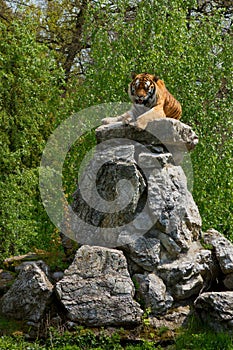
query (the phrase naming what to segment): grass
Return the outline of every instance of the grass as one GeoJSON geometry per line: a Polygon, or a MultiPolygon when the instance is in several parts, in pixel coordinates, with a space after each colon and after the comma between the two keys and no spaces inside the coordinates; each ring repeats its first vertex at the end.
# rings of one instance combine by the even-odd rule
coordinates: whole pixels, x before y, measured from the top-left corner
{"type": "Polygon", "coordinates": [[[204,331],[206,332],[198,333],[186,332],[177,337],[175,344],[174,350],[191,350],[189,349],[198,350],[232,350],[233,348],[233,343],[232,336],[226,333],[217,333],[210,331],[204,331]]]}
{"type": "MultiPolygon", "coordinates": [[[[128,331],[122,329],[109,335],[104,329],[103,329],[96,333],[96,332],[90,329],[82,327],[77,327],[74,331],[70,332],[66,331],[62,332],[53,328],[50,329],[48,338],[41,341],[37,340],[32,342],[26,340],[22,332],[14,330],[18,327],[15,323],[13,328],[10,322],[8,325],[13,332],[12,335],[2,335],[0,338],[0,350],[51,350],[55,349],[60,350],[123,350],[160,350],[164,349],[171,350],[233,350],[233,338],[230,334],[224,333],[218,333],[208,330],[199,331],[190,329],[183,329],[177,332],[172,343],[165,345],[162,341],[154,340],[143,340],[125,341],[122,336],[128,331]]],[[[0,320],[0,327],[6,326],[5,321],[0,320]]],[[[159,334],[159,330],[155,330],[155,333],[159,334]]]]}
{"type": "Polygon", "coordinates": [[[229,350],[233,350],[233,334],[225,332],[217,332],[209,328],[194,316],[189,320],[189,324],[187,329],[180,329],[176,336],[174,347],[171,348],[171,350],[229,350]]]}
{"type": "MultiPolygon", "coordinates": [[[[14,333],[19,334],[23,334],[24,325],[23,325],[22,321],[20,321],[9,319],[4,316],[3,317],[0,313],[0,336],[7,335],[14,335],[14,333]]],[[[1,346],[0,348],[1,350],[1,346]]]]}

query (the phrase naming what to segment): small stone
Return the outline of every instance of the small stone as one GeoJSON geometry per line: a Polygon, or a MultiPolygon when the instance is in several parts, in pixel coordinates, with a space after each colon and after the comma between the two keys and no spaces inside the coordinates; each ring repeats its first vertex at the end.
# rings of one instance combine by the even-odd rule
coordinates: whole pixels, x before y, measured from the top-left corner
{"type": "Polygon", "coordinates": [[[184,282],[184,280],[182,283],[174,285],[174,286],[172,289],[174,299],[179,300],[184,300],[189,298],[194,295],[198,295],[198,294],[201,290],[204,284],[203,282],[204,282],[202,277],[199,273],[199,275],[193,276],[189,279],[184,282]]]}
{"type": "Polygon", "coordinates": [[[145,270],[149,271],[153,271],[158,264],[160,260],[160,242],[158,239],[152,238],[139,237],[139,238],[130,244],[127,245],[123,247],[123,248],[134,262],[145,270]]]}
{"type": "Polygon", "coordinates": [[[219,263],[221,269],[224,274],[226,274],[233,273],[233,244],[217,231],[213,229],[210,229],[203,235],[203,239],[205,243],[210,244],[213,246],[216,257],[219,263]]]}
{"type": "Polygon", "coordinates": [[[202,249],[200,244],[194,242],[187,253],[180,254],[178,258],[171,262],[162,264],[157,266],[157,272],[167,286],[170,291],[172,295],[176,300],[180,300],[187,299],[193,295],[197,295],[202,289],[208,289],[213,281],[216,277],[215,265],[213,261],[211,251],[202,249]]]}
{"type": "Polygon", "coordinates": [[[226,276],[223,282],[225,286],[227,289],[228,290],[232,290],[233,292],[233,273],[231,273],[227,275],[226,276]]]}
{"type": "Polygon", "coordinates": [[[151,319],[151,325],[158,329],[162,327],[166,327],[170,330],[175,330],[175,331],[183,326],[188,323],[188,319],[190,314],[190,306],[178,306],[177,308],[173,308],[170,310],[164,315],[157,317],[159,318],[153,317],[151,319]]]}
{"type": "Polygon", "coordinates": [[[64,274],[62,271],[56,271],[58,272],[54,272],[51,276],[53,280],[57,282],[63,278],[64,274]]]}
{"type": "Polygon", "coordinates": [[[173,299],[171,295],[167,292],[166,287],[162,279],[152,273],[150,274],[134,274],[133,278],[136,283],[137,292],[136,294],[137,298],[140,302],[144,304],[144,308],[150,308],[153,315],[158,315],[163,314],[171,307],[173,303],[173,299]]]}

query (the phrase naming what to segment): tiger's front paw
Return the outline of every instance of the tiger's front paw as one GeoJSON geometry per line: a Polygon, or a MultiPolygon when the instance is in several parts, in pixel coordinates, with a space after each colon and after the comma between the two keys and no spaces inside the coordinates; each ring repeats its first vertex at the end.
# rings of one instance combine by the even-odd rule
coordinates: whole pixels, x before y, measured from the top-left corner
{"type": "Polygon", "coordinates": [[[145,130],[147,126],[147,121],[146,121],[142,119],[138,119],[134,124],[134,127],[135,125],[136,129],[141,130],[145,130]]]}
{"type": "Polygon", "coordinates": [[[133,120],[131,116],[129,115],[131,114],[126,114],[122,116],[122,122],[124,125],[128,125],[132,123],[133,120]]]}

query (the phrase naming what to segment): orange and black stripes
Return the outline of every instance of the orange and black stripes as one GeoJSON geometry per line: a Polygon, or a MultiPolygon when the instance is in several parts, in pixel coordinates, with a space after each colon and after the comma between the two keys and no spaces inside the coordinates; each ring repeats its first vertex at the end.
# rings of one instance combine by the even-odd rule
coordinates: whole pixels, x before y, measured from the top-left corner
{"type": "Polygon", "coordinates": [[[182,111],[181,105],[175,98],[167,89],[163,80],[160,79],[156,76],[146,73],[132,75],[133,79],[129,86],[129,95],[133,103],[137,105],[143,105],[149,109],[156,108],[157,112],[158,109],[163,110],[166,117],[177,119],[180,119],[182,111]]]}
{"type": "Polygon", "coordinates": [[[180,103],[174,97],[174,96],[167,91],[167,95],[164,103],[164,107],[163,107],[166,117],[177,119],[179,119],[181,118],[182,110],[180,103]]]}

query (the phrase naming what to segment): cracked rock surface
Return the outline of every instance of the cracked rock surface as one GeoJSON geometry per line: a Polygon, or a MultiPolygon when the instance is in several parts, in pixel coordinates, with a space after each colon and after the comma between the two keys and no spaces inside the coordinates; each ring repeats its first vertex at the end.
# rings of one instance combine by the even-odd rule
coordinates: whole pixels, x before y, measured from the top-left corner
{"type": "Polygon", "coordinates": [[[63,279],[56,284],[56,291],[60,299],[68,314],[70,320],[91,326],[119,325],[131,325],[140,323],[141,317],[143,312],[138,304],[133,298],[135,291],[133,283],[128,272],[126,260],[122,252],[111,249],[98,247],[82,246],[77,252],[74,260],[72,264],[65,272],[63,279]]]}

